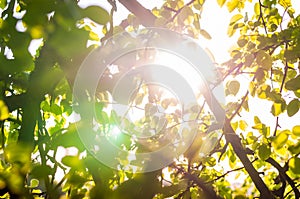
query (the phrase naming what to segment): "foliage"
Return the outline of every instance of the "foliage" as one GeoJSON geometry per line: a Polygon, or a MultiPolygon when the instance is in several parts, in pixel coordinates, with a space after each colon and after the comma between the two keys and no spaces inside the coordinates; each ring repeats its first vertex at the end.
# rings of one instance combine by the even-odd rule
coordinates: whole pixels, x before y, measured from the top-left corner
{"type": "MultiPolygon", "coordinates": [[[[183,113],[177,112],[167,115],[157,115],[157,106],[175,110],[178,103],[175,99],[161,98],[157,92],[155,102],[144,105],[145,117],[136,123],[126,122],[126,130],[137,133],[149,133],[151,128],[159,126],[162,132],[176,133],[179,129],[170,127],[184,122],[183,115],[188,115],[191,122],[201,120],[201,124],[184,130],[187,135],[196,129],[197,134],[190,148],[174,162],[161,170],[145,173],[137,173],[133,171],[114,170],[104,165],[92,156],[82,143],[77,132],[80,121],[71,121],[76,105],[72,100],[72,88],[78,68],[90,51],[99,45],[104,45],[107,38],[123,30],[131,32],[146,26],[155,26],[167,28],[190,36],[196,39],[201,36],[207,39],[213,39],[208,32],[201,27],[201,14],[205,6],[205,0],[198,0],[186,2],[179,0],[164,0],[162,7],[156,7],[150,12],[135,1],[119,0],[132,13],[119,25],[114,24],[113,15],[117,7],[116,2],[112,0],[107,1],[112,5],[110,13],[99,6],[80,7],[77,1],[27,0],[0,0],[0,130],[1,163],[0,168],[0,193],[3,198],[192,198],[299,198],[300,158],[300,125],[287,126],[288,122],[299,118],[300,99],[300,41],[300,15],[296,14],[290,0],[217,0],[218,5],[227,9],[232,15],[228,29],[228,35],[240,34],[235,48],[231,50],[231,60],[218,66],[219,78],[212,82],[211,89],[224,83],[227,102],[223,104],[212,100],[207,100],[212,91],[203,91],[203,106],[191,106],[183,113]],[[269,114],[253,115],[256,108],[252,101],[270,105],[269,114]],[[226,112],[225,121],[220,121],[216,113],[226,112]],[[246,4],[254,10],[253,16],[247,16],[246,4]],[[39,44],[35,52],[29,52],[35,42],[39,44]],[[270,123],[265,117],[272,117],[275,123],[270,123]],[[60,157],[62,151],[73,151],[60,157]],[[103,36],[96,31],[101,27],[103,36]],[[58,176],[61,171],[63,177],[58,176]]],[[[106,81],[114,81],[118,74],[109,80],[103,79],[103,89],[96,96],[97,121],[103,133],[112,128],[119,117],[115,112],[108,112],[106,101],[112,89],[106,81]]],[[[143,143],[136,142],[121,134],[121,137],[110,137],[118,146],[143,152],[155,149],[146,148],[151,140],[147,140],[143,143]]],[[[141,105],[147,94],[137,93],[132,101],[135,106],[141,105]]],[[[149,88],[141,86],[140,89],[151,95],[149,88]]],[[[120,162],[124,167],[129,162],[120,162]]]]}

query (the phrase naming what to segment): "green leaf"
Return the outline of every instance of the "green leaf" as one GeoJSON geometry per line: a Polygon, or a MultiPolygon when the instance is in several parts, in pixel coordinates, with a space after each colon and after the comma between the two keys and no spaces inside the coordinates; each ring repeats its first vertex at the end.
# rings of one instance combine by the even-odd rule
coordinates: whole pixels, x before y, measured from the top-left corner
{"type": "Polygon", "coordinates": [[[206,30],[202,29],[201,28],[200,33],[204,38],[205,38],[209,40],[212,39],[212,38],[208,32],[206,30]]]}
{"type": "Polygon", "coordinates": [[[73,174],[69,177],[68,182],[69,183],[73,185],[74,187],[74,185],[77,186],[75,185],[79,186],[83,186],[83,185],[87,180],[87,178],[85,178],[77,174],[73,174]]]}
{"type": "Polygon", "coordinates": [[[300,125],[296,125],[298,126],[294,126],[292,130],[292,134],[296,136],[300,136],[300,125]]]}
{"type": "Polygon", "coordinates": [[[217,0],[218,5],[221,7],[225,4],[226,0],[217,0]]]}
{"type": "Polygon", "coordinates": [[[239,3],[239,0],[232,0],[228,2],[227,3],[227,7],[229,12],[231,12],[238,7],[239,3]]]}
{"type": "Polygon", "coordinates": [[[101,25],[105,25],[110,19],[110,17],[107,11],[101,7],[97,6],[90,6],[82,10],[82,15],[89,18],[97,23],[101,25]]]}
{"type": "Polygon", "coordinates": [[[82,29],[78,29],[75,27],[69,28],[71,29],[66,30],[62,28],[59,28],[55,30],[55,34],[49,39],[48,44],[49,44],[57,51],[60,56],[67,58],[73,58],[79,54],[82,54],[84,49],[86,49],[86,44],[89,38],[89,33],[86,31],[82,29]]]}
{"type": "Polygon", "coordinates": [[[104,111],[97,111],[96,114],[97,120],[98,120],[100,124],[108,124],[109,123],[109,119],[108,114],[104,111]]]}
{"type": "Polygon", "coordinates": [[[272,66],[272,61],[271,56],[264,51],[263,50],[259,50],[261,51],[258,51],[256,58],[256,60],[257,64],[263,68],[264,69],[269,70],[272,66]]]}
{"type": "Polygon", "coordinates": [[[76,156],[64,156],[61,161],[63,164],[69,167],[76,168],[82,168],[83,165],[80,159],[76,156]]]}
{"type": "Polygon", "coordinates": [[[216,159],[213,157],[208,157],[204,159],[204,163],[206,166],[213,167],[216,165],[216,159]]]}
{"type": "Polygon", "coordinates": [[[3,9],[5,8],[6,4],[6,0],[0,0],[0,8],[3,9]]]}
{"type": "Polygon", "coordinates": [[[295,99],[291,101],[287,106],[287,113],[289,117],[293,116],[294,115],[299,111],[299,107],[300,103],[298,99],[295,99]]]}
{"type": "Polygon", "coordinates": [[[268,159],[271,154],[271,150],[269,146],[265,144],[263,144],[259,146],[258,149],[258,155],[261,160],[265,160],[268,159]]]}
{"type": "Polygon", "coordinates": [[[38,165],[34,166],[31,172],[31,175],[36,178],[40,179],[45,177],[46,176],[51,175],[53,172],[51,167],[47,165],[38,165]]]}
{"type": "Polygon", "coordinates": [[[296,154],[300,153],[300,142],[297,143],[288,147],[288,149],[292,154],[296,154]]]}
{"type": "Polygon", "coordinates": [[[297,76],[297,77],[286,82],[285,87],[287,90],[291,90],[295,91],[300,89],[300,75],[297,76]]]}
{"type": "Polygon", "coordinates": [[[45,100],[41,102],[41,106],[40,106],[42,110],[46,112],[50,112],[51,108],[49,103],[47,103],[49,102],[45,100]]]}
{"type": "Polygon", "coordinates": [[[232,81],[227,82],[226,87],[226,91],[224,92],[228,95],[236,95],[238,92],[240,88],[240,83],[238,81],[234,80],[232,81]]]}
{"type": "Polygon", "coordinates": [[[299,170],[300,166],[300,158],[296,157],[292,158],[289,162],[289,167],[291,171],[295,174],[300,174],[300,168],[299,170]]]}
{"type": "Polygon", "coordinates": [[[39,183],[39,180],[35,179],[31,179],[30,182],[29,188],[34,188],[38,187],[39,183]]]}
{"type": "Polygon", "coordinates": [[[287,141],[289,136],[288,133],[290,131],[286,130],[283,130],[285,131],[282,131],[276,136],[272,142],[273,146],[275,149],[279,149],[283,147],[287,141]]]}
{"type": "Polygon", "coordinates": [[[68,131],[62,134],[55,135],[55,136],[50,144],[52,148],[55,148],[59,146],[62,146],[66,148],[71,147],[75,147],[80,151],[86,150],[83,144],[82,143],[77,131],[77,127],[74,122],[74,124],[69,125],[68,130],[68,131]]]}
{"type": "Polygon", "coordinates": [[[61,107],[56,104],[52,104],[51,107],[51,112],[55,114],[56,115],[61,115],[62,113],[61,107]]]}
{"type": "Polygon", "coordinates": [[[258,116],[254,116],[254,123],[257,124],[261,124],[261,121],[258,116]]]}

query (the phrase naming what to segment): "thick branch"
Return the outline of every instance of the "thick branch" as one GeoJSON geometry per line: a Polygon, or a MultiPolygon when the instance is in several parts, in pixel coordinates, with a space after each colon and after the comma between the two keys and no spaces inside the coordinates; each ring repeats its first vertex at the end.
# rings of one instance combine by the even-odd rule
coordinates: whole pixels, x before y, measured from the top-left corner
{"type": "Polygon", "coordinates": [[[141,24],[145,26],[146,27],[154,26],[156,18],[152,13],[151,11],[143,7],[140,3],[135,0],[119,0],[120,3],[124,6],[140,20],[141,24]]]}
{"type": "Polygon", "coordinates": [[[215,190],[214,192],[213,188],[196,176],[190,173],[185,171],[183,168],[176,166],[173,167],[178,170],[182,173],[184,174],[185,178],[186,178],[194,182],[198,187],[202,189],[205,194],[207,198],[212,199],[219,199],[220,197],[216,195],[215,190]]]}
{"type": "Polygon", "coordinates": [[[22,115],[22,123],[18,138],[20,142],[28,144],[32,147],[34,146],[34,132],[36,124],[40,110],[40,104],[44,98],[45,94],[52,90],[56,84],[60,81],[63,76],[61,72],[53,69],[54,61],[55,59],[49,55],[51,51],[48,46],[44,46],[40,53],[40,55],[37,59],[35,63],[35,69],[30,76],[28,89],[24,95],[24,99],[22,107],[23,114],[22,115]]]}
{"type": "Polygon", "coordinates": [[[285,180],[289,183],[293,190],[295,194],[295,196],[297,199],[300,198],[300,193],[296,186],[294,182],[286,173],[286,169],[282,167],[281,166],[278,162],[277,162],[272,158],[270,157],[265,161],[269,163],[277,169],[279,173],[283,176],[284,180],[285,180]]]}
{"type": "MultiPolygon", "coordinates": [[[[261,195],[261,198],[266,198],[270,199],[274,198],[274,197],[271,192],[263,181],[247,156],[247,152],[243,146],[239,137],[235,132],[232,127],[228,118],[225,119],[224,128],[224,132],[226,141],[230,143],[232,146],[234,151],[238,157],[241,161],[256,187],[259,191],[261,195]]],[[[206,89],[206,92],[204,92],[204,96],[208,104],[216,118],[219,122],[222,122],[223,118],[221,114],[225,112],[224,110],[218,102],[214,95],[213,95],[209,89],[206,89]]]]}

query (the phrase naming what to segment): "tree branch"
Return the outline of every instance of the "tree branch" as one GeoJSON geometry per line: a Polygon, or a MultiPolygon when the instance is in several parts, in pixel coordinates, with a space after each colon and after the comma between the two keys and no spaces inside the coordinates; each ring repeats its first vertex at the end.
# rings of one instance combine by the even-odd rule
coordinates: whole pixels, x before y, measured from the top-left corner
{"type": "Polygon", "coordinates": [[[278,162],[277,162],[272,158],[270,157],[265,161],[269,163],[277,169],[280,174],[284,179],[285,180],[289,183],[293,190],[295,194],[295,198],[298,199],[300,198],[300,193],[296,186],[294,182],[286,173],[286,169],[282,167],[281,166],[278,162]]]}
{"type": "Polygon", "coordinates": [[[119,0],[120,3],[124,6],[140,20],[141,24],[145,26],[146,27],[154,26],[156,18],[152,13],[151,11],[143,7],[140,3],[135,0],[119,0]]]}
{"type": "Polygon", "coordinates": [[[185,178],[186,178],[195,183],[198,187],[202,189],[205,194],[206,197],[210,199],[220,199],[220,198],[215,192],[212,187],[208,186],[207,183],[206,183],[196,176],[190,173],[185,171],[183,168],[174,165],[172,166],[180,172],[184,174],[185,178]]]}

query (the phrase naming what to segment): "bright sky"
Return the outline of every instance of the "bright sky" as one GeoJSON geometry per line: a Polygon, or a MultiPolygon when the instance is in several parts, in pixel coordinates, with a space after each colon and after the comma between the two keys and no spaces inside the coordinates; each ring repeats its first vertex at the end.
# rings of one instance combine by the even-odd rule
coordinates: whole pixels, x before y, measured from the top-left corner
{"type": "MultiPolygon", "coordinates": [[[[201,28],[205,29],[212,37],[211,41],[204,38],[200,38],[199,40],[202,46],[206,46],[210,50],[214,56],[217,63],[222,63],[230,59],[228,51],[234,45],[239,35],[236,33],[233,37],[229,38],[227,35],[227,28],[230,20],[233,15],[237,13],[236,11],[229,13],[226,7],[226,3],[221,9],[218,5],[216,0],[206,0],[203,10],[202,17],[200,21],[201,28]]],[[[261,117],[263,122],[272,126],[275,124],[275,118],[270,112],[271,108],[271,104],[259,99],[254,99],[249,102],[251,113],[242,115],[246,121],[253,121],[253,116],[257,115],[261,117]]],[[[129,12],[126,8],[116,1],[117,3],[118,12],[114,16],[114,25],[120,24],[123,19],[126,19],[129,12]]],[[[108,1],[90,0],[81,0],[80,3],[84,8],[88,4],[100,5],[109,11],[110,7],[108,1]]],[[[289,120],[288,124],[285,122],[283,126],[286,128],[290,128],[299,122],[294,118],[300,118],[300,112],[292,118],[288,118],[287,114],[282,114],[280,121],[284,121],[289,120]]],[[[162,0],[153,0],[149,1],[145,0],[141,1],[142,0],[138,1],[145,7],[151,9],[155,7],[161,7],[164,1],[162,0]]],[[[247,2],[246,7],[242,12],[243,15],[247,11],[250,18],[253,11],[253,4],[255,1],[253,0],[251,4],[247,2]]],[[[291,0],[292,4],[295,9],[300,7],[300,0],[291,0]]],[[[241,86],[240,94],[243,95],[248,88],[244,86],[241,86]]],[[[249,82],[249,80],[246,76],[244,78],[239,76],[239,81],[244,82],[242,81],[249,82]]],[[[300,9],[297,9],[295,14],[299,14],[300,9]]],[[[247,83],[243,84],[247,86],[247,83]]]]}

